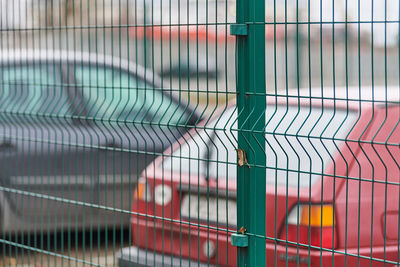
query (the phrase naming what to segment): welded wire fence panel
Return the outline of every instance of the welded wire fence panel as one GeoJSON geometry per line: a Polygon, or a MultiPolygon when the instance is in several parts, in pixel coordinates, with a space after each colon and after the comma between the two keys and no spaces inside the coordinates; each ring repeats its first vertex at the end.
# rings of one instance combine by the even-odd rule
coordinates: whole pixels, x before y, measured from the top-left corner
{"type": "Polygon", "coordinates": [[[400,151],[399,56],[399,1],[305,1],[269,1],[266,17],[267,85],[265,96],[267,100],[265,132],[267,185],[266,202],[267,215],[265,236],[267,256],[267,266],[397,266],[399,262],[399,167],[400,151]]]}
{"type": "Polygon", "coordinates": [[[400,184],[400,8],[398,0],[323,0],[55,0],[0,0],[0,266],[354,266],[399,266],[400,184]]]}
{"type": "Polygon", "coordinates": [[[228,102],[235,98],[235,38],[229,34],[229,24],[235,21],[235,1],[179,1],[113,0],[45,1],[19,0],[15,1],[0,1],[0,36],[1,166],[1,264],[24,266],[85,266],[184,265],[189,261],[214,265],[235,262],[235,249],[229,245],[229,232],[235,229],[236,220],[235,179],[225,179],[236,174],[236,166],[219,159],[220,154],[235,156],[237,152],[211,145],[222,138],[228,141],[225,126],[216,122],[221,106],[228,110],[228,102]],[[214,163],[226,178],[218,184],[218,175],[214,173],[214,163]],[[218,124],[219,134],[214,133],[218,124]],[[225,241],[222,246],[217,240],[225,241]]]}

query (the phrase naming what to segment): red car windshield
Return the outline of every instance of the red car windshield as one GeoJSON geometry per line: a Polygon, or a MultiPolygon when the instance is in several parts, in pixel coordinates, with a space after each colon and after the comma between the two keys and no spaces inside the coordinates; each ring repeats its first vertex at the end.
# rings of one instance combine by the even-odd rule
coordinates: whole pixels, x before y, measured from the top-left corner
{"type": "MultiPolygon", "coordinates": [[[[292,187],[309,187],[319,179],[329,164],[335,157],[342,143],[352,128],[358,116],[358,112],[338,109],[309,106],[281,105],[268,105],[266,113],[266,149],[267,161],[266,168],[268,185],[275,184],[292,187]]],[[[199,130],[194,136],[190,136],[182,146],[171,154],[163,163],[164,170],[187,173],[193,176],[199,175],[213,179],[226,179],[236,179],[237,152],[237,111],[235,107],[228,109],[219,117],[207,123],[203,130],[199,130]]]]}

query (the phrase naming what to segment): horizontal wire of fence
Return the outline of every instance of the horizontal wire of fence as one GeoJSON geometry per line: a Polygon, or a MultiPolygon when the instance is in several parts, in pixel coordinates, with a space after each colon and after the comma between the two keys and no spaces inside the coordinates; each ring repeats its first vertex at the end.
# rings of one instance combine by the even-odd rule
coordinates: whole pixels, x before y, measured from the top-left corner
{"type": "Polygon", "coordinates": [[[284,1],[270,0],[45,0],[0,0],[0,266],[296,266],[394,266],[400,263],[400,188],[400,6],[397,0],[325,0],[284,1]]]}

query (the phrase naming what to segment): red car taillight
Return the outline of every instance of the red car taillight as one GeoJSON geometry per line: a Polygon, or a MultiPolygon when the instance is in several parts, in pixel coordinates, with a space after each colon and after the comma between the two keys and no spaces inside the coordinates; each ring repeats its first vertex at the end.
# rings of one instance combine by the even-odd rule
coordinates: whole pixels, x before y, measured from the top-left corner
{"type": "Polygon", "coordinates": [[[329,204],[317,205],[302,204],[294,207],[289,214],[287,218],[287,228],[284,226],[281,233],[281,239],[297,243],[330,249],[336,248],[337,244],[337,236],[335,227],[334,206],[329,204]]]}

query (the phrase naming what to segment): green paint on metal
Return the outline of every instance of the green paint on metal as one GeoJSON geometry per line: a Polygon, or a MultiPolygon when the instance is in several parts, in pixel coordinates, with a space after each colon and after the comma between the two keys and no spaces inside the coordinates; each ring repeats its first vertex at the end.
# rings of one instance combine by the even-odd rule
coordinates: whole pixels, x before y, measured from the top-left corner
{"type": "Polygon", "coordinates": [[[1,197],[0,210],[7,211],[0,225],[1,263],[11,265],[76,266],[118,266],[120,248],[132,248],[126,256],[127,266],[217,265],[222,266],[266,266],[268,253],[268,266],[343,264],[347,266],[400,265],[399,201],[400,151],[399,141],[400,11],[397,0],[348,1],[226,0],[90,0],[0,1],[0,143],[1,197]],[[232,250],[237,250],[237,258],[231,256],[232,250]],[[375,253],[378,244],[381,253],[375,253]]]}
{"type": "Polygon", "coordinates": [[[265,0],[237,0],[237,24],[248,24],[248,34],[246,38],[237,38],[237,85],[238,131],[238,144],[245,154],[250,167],[242,166],[237,166],[237,203],[238,225],[243,225],[249,235],[249,242],[248,247],[238,247],[237,260],[238,266],[266,266],[266,258],[265,239],[256,236],[265,236],[266,232],[266,175],[265,168],[255,166],[266,166],[264,129],[265,125],[266,97],[265,58],[265,0]]]}
{"type": "Polygon", "coordinates": [[[248,241],[249,239],[247,235],[241,234],[232,234],[231,237],[231,243],[233,246],[240,247],[248,247],[248,241]]]}
{"type": "Polygon", "coordinates": [[[231,35],[242,36],[247,36],[248,34],[248,26],[245,24],[233,24],[231,25],[230,26],[230,33],[231,35]]]}

